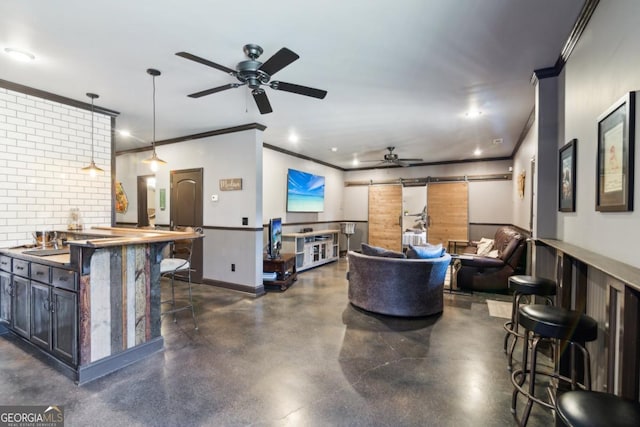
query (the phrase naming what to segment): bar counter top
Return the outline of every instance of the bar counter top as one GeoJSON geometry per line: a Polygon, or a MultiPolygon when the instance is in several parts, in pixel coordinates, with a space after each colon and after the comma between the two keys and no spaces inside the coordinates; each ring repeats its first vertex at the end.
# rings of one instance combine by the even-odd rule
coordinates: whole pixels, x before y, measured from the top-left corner
{"type": "Polygon", "coordinates": [[[148,229],[105,227],[95,227],[85,230],[57,231],[59,235],[63,233],[70,235],[72,234],[91,237],[86,239],[68,240],[66,253],[39,255],[28,253],[42,249],[34,245],[27,245],[9,248],[0,248],[0,254],[6,254],[51,265],[60,265],[67,266],[71,265],[70,256],[70,247],[104,248],[118,246],[124,246],[138,244],[168,242],[177,240],[199,238],[203,237],[200,233],[189,231],[172,231],[148,229]]]}

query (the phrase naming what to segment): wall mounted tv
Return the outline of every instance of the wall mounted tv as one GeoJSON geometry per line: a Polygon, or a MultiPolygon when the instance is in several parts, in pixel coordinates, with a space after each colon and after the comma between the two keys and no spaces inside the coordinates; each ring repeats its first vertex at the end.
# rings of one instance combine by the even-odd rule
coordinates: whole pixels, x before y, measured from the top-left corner
{"type": "Polygon", "coordinates": [[[287,196],[287,212],[320,212],[324,211],[324,201],[325,177],[311,174],[293,169],[288,169],[287,196]]]}

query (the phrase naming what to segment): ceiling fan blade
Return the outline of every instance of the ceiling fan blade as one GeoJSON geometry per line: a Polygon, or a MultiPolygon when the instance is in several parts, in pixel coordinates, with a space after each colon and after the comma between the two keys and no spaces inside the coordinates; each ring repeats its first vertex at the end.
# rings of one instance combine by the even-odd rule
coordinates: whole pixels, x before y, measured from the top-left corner
{"type": "Polygon", "coordinates": [[[197,98],[215,93],[233,88],[236,88],[242,85],[235,83],[231,83],[225,85],[205,90],[191,94],[188,95],[188,97],[195,98],[197,98]]]}
{"type": "Polygon", "coordinates": [[[259,69],[260,70],[271,76],[290,64],[300,58],[297,54],[285,47],[283,47],[264,63],[263,63],[259,69]]]}
{"type": "Polygon", "coordinates": [[[327,93],[327,91],[304,86],[283,82],[275,81],[270,83],[271,88],[284,91],[298,94],[312,97],[320,99],[324,99],[327,93]]]}
{"type": "Polygon", "coordinates": [[[421,158],[399,158],[398,161],[411,162],[420,162],[424,160],[421,158]]]}
{"type": "Polygon", "coordinates": [[[265,114],[270,113],[273,111],[267,96],[264,90],[260,89],[253,89],[252,94],[257,106],[261,114],[265,114]]]}
{"type": "Polygon", "coordinates": [[[185,52],[177,52],[176,55],[211,67],[232,75],[236,76],[236,71],[227,67],[189,53],[185,52]]]}

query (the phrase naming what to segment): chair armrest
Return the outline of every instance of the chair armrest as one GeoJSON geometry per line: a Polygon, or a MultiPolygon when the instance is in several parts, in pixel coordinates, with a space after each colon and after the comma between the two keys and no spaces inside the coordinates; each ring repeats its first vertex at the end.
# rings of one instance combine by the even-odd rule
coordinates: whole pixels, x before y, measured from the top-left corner
{"type": "Polygon", "coordinates": [[[461,262],[463,267],[465,266],[479,268],[500,268],[504,266],[505,262],[498,258],[487,257],[481,256],[475,256],[470,259],[461,258],[461,262]]]}

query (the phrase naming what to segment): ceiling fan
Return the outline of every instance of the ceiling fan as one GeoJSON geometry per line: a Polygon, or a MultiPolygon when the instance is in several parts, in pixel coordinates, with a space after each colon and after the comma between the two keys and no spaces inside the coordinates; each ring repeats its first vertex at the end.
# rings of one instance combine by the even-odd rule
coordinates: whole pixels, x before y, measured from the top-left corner
{"type": "Polygon", "coordinates": [[[364,160],[361,162],[380,162],[375,166],[398,166],[407,167],[411,165],[407,162],[419,162],[424,160],[421,158],[399,158],[397,154],[393,153],[394,147],[386,147],[389,152],[385,154],[381,161],[375,160],[364,160]]]}
{"type": "Polygon", "coordinates": [[[249,59],[238,63],[235,70],[186,52],[178,52],[176,55],[211,67],[227,73],[237,78],[240,83],[230,83],[217,87],[190,94],[189,97],[197,98],[230,89],[246,85],[252,89],[252,95],[261,114],[266,114],[273,111],[265,91],[261,86],[267,86],[275,90],[279,90],[322,99],[326,96],[327,91],[280,81],[269,81],[273,75],[299,58],[297,54],[287,48],[283,47],[264,63],[257,60],[263,52],[262,48],[255,44],[246,44],[243,49],[249,59]]]}

